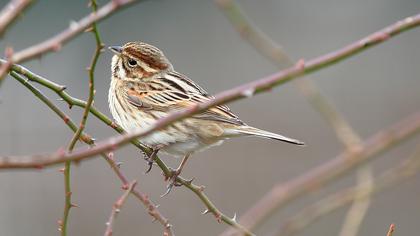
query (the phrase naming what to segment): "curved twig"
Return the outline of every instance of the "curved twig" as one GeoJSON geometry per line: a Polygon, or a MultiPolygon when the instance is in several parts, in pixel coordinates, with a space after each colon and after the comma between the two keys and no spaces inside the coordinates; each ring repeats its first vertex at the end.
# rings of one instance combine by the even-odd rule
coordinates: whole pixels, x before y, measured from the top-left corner
{"type": "Polygon", "coordinates": [[[33,1],[31,0],[11,0],[9,3],[4,6],[0,13],[0,37],[2,36],[7,29],[16,19],[33,1]]]}
{"type": "Polygon", "coordinates": [[[128,196],[135,186],[137,182],[136,181],[132,181],[129,185],[125,192],[123,194],[113,205],[111,213],[108,220],[106,224],[107,226],[104,236],[112,236],[113,230],[113,224],[115,219],[117,215],[120,211],[128,196]]]}
{"type": "Polygon", "coordinates": [[[11,67],[11,63],[22,63],[29,60],[40,56],[45,54],[49,52],[56,51],[60,50],[65,43],[72,39],[76,36],[80,34],[90,27],[91,27],[93,23],[98,22],[104,19],[123,7],[135,2],[137,0],[111,0],[101,8],[76,22],[71,23],[69,27],[63,31],[56,35],[38,44],[29,47],[21,51],[12,54],[8,59],[9,63],[3,64],[0,68],[0,81],[2,81],[4,77],[11,67]]]}

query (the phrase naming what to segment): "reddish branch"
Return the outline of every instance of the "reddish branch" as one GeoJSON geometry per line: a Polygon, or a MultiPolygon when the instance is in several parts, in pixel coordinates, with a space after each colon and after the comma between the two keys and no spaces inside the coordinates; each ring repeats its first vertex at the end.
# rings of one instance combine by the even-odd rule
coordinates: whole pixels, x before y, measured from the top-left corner
{"type": "Polygon", "coordinates": [[[107,226],[104,236],[111,236],[113,232],[113,224],[115,219],[117,215],[120,211],[128,196],[133,189],[136,184],[136,181],[132,181],[126,188],[126,190],[123,194],[113,205],[111,213],[109,218],[106,224],[107,226]]]}
{"type": "Polygon", "coordinates": [[[21,51],[14,53],[11,57],[7,58],[10,63],[3,64],[0,68],[0,81],[3,79],[5,75],[11,67],[11,63],[21,63],[40,56],[45,54],[49,52],[56,51],[60,50],[65,43],[83,32],[87,29],[92,26],[93,23],[98,22],[105,18],[114,13],[119,9],[131,3],[135,2],[135,0],[112,0],[96,11],[76,22],[71,23],[69,27],[55,36],[40,43],[29,47],[21,51]]]}
{"type": "Polygon", "coordinates": [[[393,224],[391,224],[388,231],[387,236],[392,236],[395,229],[395,225],[393,224]]]}
{"type": "Polygon", "coordinates": [[[19,157],[2,157],[0,161],[0,168],[32,168],[60,163],[70,160],[81,160],[107,151],[111,151],[137,138],[146,136],[160,129],[162,129],[179,120],[200,112],[212,107],[218,105],[234,101],[243,98],[249,97],[256,93],[267,91],[274,87],[304,75],[336,63],[356,54],[366,49],[383,42],[392,37],[400,33],[420,25],[420,14],[419,14],[400,21],[367,37],[336,51],[308,61],[306,64],[302,62],[292,67],[266,77],[223,92],[216,95],[214,99],[204,103],[198,104],[174,113],[157,121],[156,124],[146,131],[136,131],[119,136],[113,137],[103,141],[93,148],[81,148],[69,153],[64,151],[60,151],[44,155],[38,155],[19,157]]]}
{"type": "Polygon", "coordinates": [[[8,4],[4,6],[0,13],[0,37],[2,36],[7,29],[20,14],[31,4],[32,0],[11,0],[8,4]]]}

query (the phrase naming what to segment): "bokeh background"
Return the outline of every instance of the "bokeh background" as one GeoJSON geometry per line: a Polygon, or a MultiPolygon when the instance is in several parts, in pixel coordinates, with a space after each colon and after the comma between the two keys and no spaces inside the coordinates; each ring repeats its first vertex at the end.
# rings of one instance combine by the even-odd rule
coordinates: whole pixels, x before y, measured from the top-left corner
{"type": "MultiPolygon", "coordinates": [[[[184,170],[183,177],[195,177],[196,182],[206,186],[206,192],[216,205],[228,215],[240,215],[277,183],[287,181],[336,156],[343,147],[337,140],[333,131],[320,116],[297,91],[294,83],[288,83],[267,93],[229,105],[244,121],[255,126],[304,140],[308,145],[303,148],[267,140],[248,138],[230,140],[223,145],[195,155],[184,170]]],[[[156,45],[164,51],[178,71],[185,74],[213,93],[265,76],[278,70],[240,37],[213,2],[201,0],[156,0],[146,1],[121,11],[99,24],[99,30],[106,45],[119,45],[129,41],[140,40],[156,45]]],[[[367,137],[418,110],[420,102],[420,46],[420,30],[416,29],[337,65],[311,75],[325,95],[329,97],[362,137],[367,137]]],[[[340,47],[420,10],[420,2],[416,0],[338,0],[266,0],[260,1],[242,0],[238,1],[251,19],[264,31],[280,43],[293,58],[312,58],[340,47]]],[[[40,171],[0,171],[0,235],[57,235],[57,222],[62,216],[64,194],[62,174],[58,170],[60,165],[40,171]]],[[[48,152],[67,145],[73,135],[58,117],[13,78],[8,78],[0,89],[0,150],[2,155],[48,152]]],[[[166,190],[159,168],[154,168],[150,174],[143,175],[146,165],[139,150],[129,145],[115,152],[116,158],[123,163],[122,168],[129,178],[138,180],[138,186],[160,205],[160,209],[170,220],[177,235],[216,235],[225,229],[227,225],[217,223],[211,215],[202,216],[203,204],[187,188],[178,188],[165,198],[158,197],[166,190]]],[[[72,170],[73,201],[79,206],[70,212],[69,235],[102,235],[113,203],[121,194],[120,183],[104,160],[97,158],[83,162],[72,170]]],[[[420,215],[420,179],[416,177],[375,196],[360,230],[360,235],[385,235],[390,222],[397,225],[397,235],[417,235],[420,215]]],[[[58,0],[54,1],[38,1],[14,26],[0,42],[1,51],[8,45],[19,50],[48,38],[90,12],[86,0],[72,1],[58,0]]],[[[87,67],[95,46],[92,34],[85,33],[62,48],[60,52],[48,55],[25,64],[31,70],[67,87],[67,91],[76,97],[86,99],[88,92],[87,67]]],[[[130,198],[115,223],[115,235],[162,235],[161,225],[151,222],[151,218],[135,199],[130,198]]],[[[289,216],[307,204],[341,188],[355,183],[355,174],[351,173],[328,187],[290,204],[264,224],[256,233],[262,235],[272,232],[289,216]]],[[[96,73],[96,106],[109,116],[107,97],[110,79],[111,52],[105,52],[100,58],[96,73]]],[[[420,140],[417,136],[371,162],[375,174],[395,165],[410,154],[420,140]]],[[[299,235],[335,235],[339,232],[346,212],[346,207],[329,215],[303,231],[299,235]]],[[[87,131],[99,139],[115,135],[114,131],[93,117],[89,117],[87,131]]],[[[78,123],[81,116],[81,108],[69,109],[62,102],[56,101],[78,123]]],[[[170,165],[175,166],[180,160],[162,156],[170,165]]],[[[42,89],[52,100],[57,98],[52,92],[42,89]]],[[[6,5],[6,0],[0,0],[1,6],[6,5]]]]}

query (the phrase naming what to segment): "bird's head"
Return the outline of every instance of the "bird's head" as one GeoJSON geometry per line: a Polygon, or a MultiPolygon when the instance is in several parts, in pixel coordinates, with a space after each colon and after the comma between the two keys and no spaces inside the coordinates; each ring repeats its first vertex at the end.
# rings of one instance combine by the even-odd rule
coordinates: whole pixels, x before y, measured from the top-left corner
{"type": "Polygon", "coordinates": [[[173,67],[169,61],[162,52],[162,51],[155,47],[151,45],[141,42],[130,42],[120,46],[112,46],[108,48],[115,53],[112,59],[112,73],[114,78],[125,80],[136,80],[151,77],[156,74],[161,73],[167,71],[173,70],[173,67]]]}

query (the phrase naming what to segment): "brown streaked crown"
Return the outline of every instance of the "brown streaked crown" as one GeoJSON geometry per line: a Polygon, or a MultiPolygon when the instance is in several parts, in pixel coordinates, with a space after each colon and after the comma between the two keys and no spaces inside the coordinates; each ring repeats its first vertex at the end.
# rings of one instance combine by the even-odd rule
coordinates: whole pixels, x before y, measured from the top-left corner
{"type": "Polygon", "coordinates": [[[130,57],[140,60],[146,64],[151,68],[157,70],[165,70],[173,68],[168,59],[164,55],[161,50],[153,46],[146,43],[140,42],[129,42],[122,46],[122,54],[125,54],[130,57]]]}

